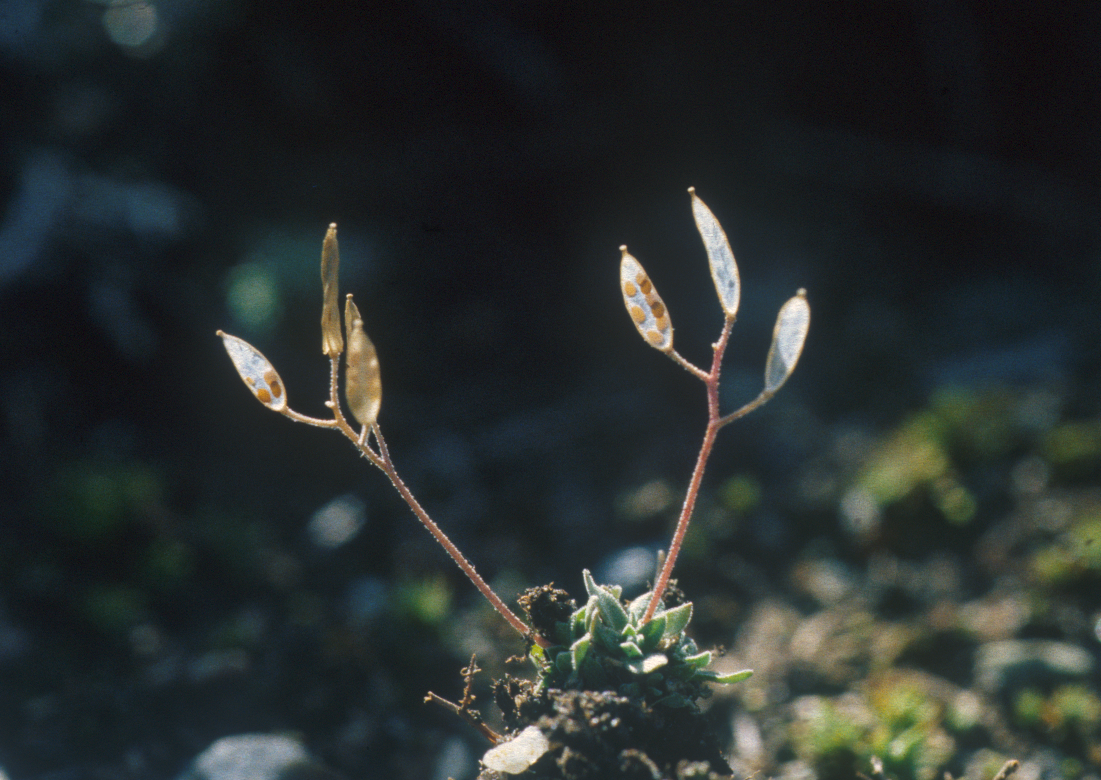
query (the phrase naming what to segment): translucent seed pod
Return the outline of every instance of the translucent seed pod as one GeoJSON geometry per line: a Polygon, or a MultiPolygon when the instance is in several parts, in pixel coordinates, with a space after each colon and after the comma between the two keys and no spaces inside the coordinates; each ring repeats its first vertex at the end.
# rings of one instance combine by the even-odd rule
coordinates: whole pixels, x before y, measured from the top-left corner
{"type": "Polygon", "coordinates": [[[736,262],[728,240],[720,224],[711,211],[697,195],[693,186],[688,190],[691,195],[693,214],[707,253],[712,276],[721,305],[727,317],[732,319],[736,316],[740,302],[740,278],[736,262]]]}
{"type": "Polygon", "coordinates": [[[801,289],[781,307],[774,329],[773,337],[766,363],[765,374],[765,388],[767,392],[774,393],[784,384],[793,371],[802,351],[809,327],[810,317],[810,309],[805,290],[801,289]]]}
{"type": "Polygon", "coordinates": [[[353,415],[361,426],[370,426],[376,421],[379,412],[381,401],[381,381],[380,368],[375,347],[365,332],[361,316],[349,293],[346,300],[345,313],[345,323],[348,339],[348,348],[345,358],[345,399],[353,415]]]}
{"type": "Polygon", "coordinates": [[[331,223],[324,238],[321,259],[321,276],[323,288],[323,306],[321,322],[322,334],[322,353],[332,358],[337,357],[343,352],[344,346],[341,332],[338,295],[339,253],[336,232],[336,223],[331,223]]]}
{"type": "Polygon", "coordinates": [[[488,769],[505,774],[519,774],[524,772],[550,750],[551,745],[539,727],[533,725],[527,727],[513,738],[490,749],[482,758],[482,762],[488,769]]]}
{"type": "Polygon", "coordinates": [[[241,378],[260,402],[274,411],[281,412],[286,408],[286,396],[284,386],[281,379],[270,362],[253,346],[241,339],[218,330],[216,334],[222,338],[224,346],[241,378]]]}
{"type": "Polygon", "coordinates": [[[673,332],[669,315],[662,300],[638,260],[628,253],[626,246],[621,246],[621,286],[627,311],[639,332],[649,344],[660,351],[668,353],[672,351],[673,339],[673,332]]]}

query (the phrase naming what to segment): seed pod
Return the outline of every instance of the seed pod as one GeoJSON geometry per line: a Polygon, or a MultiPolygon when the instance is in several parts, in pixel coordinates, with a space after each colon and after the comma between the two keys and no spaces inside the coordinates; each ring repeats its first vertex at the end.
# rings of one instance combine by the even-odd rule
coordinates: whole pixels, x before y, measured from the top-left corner
{"type": "Polygon", "coordinates": [[[689,188],[694,217],[708,256],[711,272],[721,305],[727,317],[733,319],[737,313],[740,301],[740,279],[735,259],[728,240],[720,224],[711,211],[696,194],[694,188],[689,188]]]}
{"type": "Polygon", "coordinates": [[[257,349],[243,340],[218,330],[216,334],[222,338],[224,346],[241,378],[260,402],[274,411],[280,412],[286,408],[286,397],[282,381],[272,365],[257,349]]]}
{"type": "Polygon", "coordinates": [[[339,254],[336,232],[336,223],[331,223],[324,238],[321,259],[321,276],[323,287],[323,306],[321,324],[323,338],[322,343],[322,352],[331,358],[339,356],[343,351],[344,345],[340,327],[338,294],[339,254]]]}
{"type": "Polygon", "coordinates": [[[527,727],[516,736],[488,750],[482,758],[482,762],[488,769],[505,774],[519,774],[524,772],[550,750],[551,746],[546,737],[537,726],[532,725],[527,727]]]}
{"type": "Polygon", "coordinates": [[[765,372],[765,388],[767,392],[775,392],[784,384],[794,369],[801,353],[809,327],[810,309],[805,290],[801,288],[795,296],[788,300],[780,309],[774,329],[773,338],[767,358],[765,372]]]}
{"type": "Polygon", "coordinates": [[[670,318],[663,302],[637,259],[628,253],[626,246],[621,246],[621,286],[627,311],[639,332],[649,344],[660,351],[668,353],[672,351],[673,335],[670,318]]]}
{"type": "Polygon", "coordinates": [[[379,364],[375,347],[365,332],[361,316],[349,293],[346,300],[345,313],[345,323],[348,339],[348,349],[345,358],[346,363],[345,378],[345,398],[352,413],[361,426],[371,426],[377,418],[381,402],[381,380],[379,364]]]}

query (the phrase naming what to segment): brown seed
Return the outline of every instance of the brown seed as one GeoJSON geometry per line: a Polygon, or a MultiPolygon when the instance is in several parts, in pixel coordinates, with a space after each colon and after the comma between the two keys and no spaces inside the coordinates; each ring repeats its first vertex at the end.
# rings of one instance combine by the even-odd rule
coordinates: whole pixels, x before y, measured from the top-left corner
{"type": "Polygon", "coordinates": [[[630,317],[642,336],[650,344],[661,351],[668,352],[672,349],[673,333],[667,310],[653,285],[642,267],[635,258],[628,253],[626,247],[621,247],[622,254],[620,271],[621,287],[624,294],[624,302],[630,317]]]}

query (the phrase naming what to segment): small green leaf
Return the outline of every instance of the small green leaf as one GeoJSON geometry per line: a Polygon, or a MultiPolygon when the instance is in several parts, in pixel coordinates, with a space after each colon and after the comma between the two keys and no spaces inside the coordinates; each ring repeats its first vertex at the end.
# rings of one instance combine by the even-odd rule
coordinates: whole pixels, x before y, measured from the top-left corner
{"type": "Polygon", "coordinates": [[[572,670],[571,657],[571,653],[563,651],[558,653],[554,662],[555,667],[562,673],[568,673],[572,670]]]}
{"type": "Polygon", "coordinates": [[[664,638],[676,637],[681,635],[691,620],[692,610],[692,606],[691,602],[687,602],[674,608],[660,612],[655,616],[655,620],[660,615],[664,617],[666,622],[664,633],[664,638]]]}
{"type": "Polygon", "coordinates": [[[570,622],[571,635],[576,637],[586,633],[587,613],[587,605],[577,610],[571,615],[570,622]]]}
{"type": "Polygon", "coordinates": [[[585,688],[591,690],[605,690],[610,683],[608,675],[601,665],[595,661],[594,657],[590,655],[587,659],[582,670],[583,672],[585,688]]]}
{"type": "Polygon", "coordinates": [[[628,611],[633,621],[639,620],[643,617],[652,597],[652,591],[640,595],[628,605],[628,611]]]}
{"type": "Polygon", "coordinates": [[[588,569],[584,569],[582,573],[583,577],[583,581],[587,592],[590,597],[596,596],[598,592],[599,588],[588,569]]]}
{"type": "Polygon", "coordinates": [[[536,644],[533,644],[529,652],[529,656],[536,667],[541,670],[547,669],[548,661],[545,650],[540,646],[536,644]]]}
{"type": "Polygon", "coordinates": [[[721,684],[731,684],[742,681],[749,678],[753,674],[753,670],[743,670],[726,674],[720,674],[712,670],[702,670],[696,673],[696,678],[721,684]]]}
{"type": "Polygon", "coordinates": [[[585,608],[585,625],[584,623],[585,632],[592,633],[599,621],[600,611],[598,605],[598,597],[591,594],[585,608]]]}
{"type": "Polygon", "coordinates": [[[626,664],[627,667],[637,674],[649,674],[664,666],[668,663],[668,657],[662,653],[653,653],[643,658],[631,661],[626,664]]]}
{"type": "Polygon", "coordinates": [[[619,647],[619,634],[607,626],[597,622],[593,628],[593,636],[595,641],[608,652],[615,652],[619,647]]]}
{"type": "Polygon", "coordinates": [[[590,594],[596,597],[599,610],[605,622],[616,632],[620,632],[628,622],[628,616],[621,603],[606,589],[596,584],[588,570],[583,570],[583,576],[586,587],[590,594]]]}
{"type": "Polygon", "coordinates": [[[627,658],[633,659],[637,659],[643,656],[642,650],[632,641],[620,642],[619,648],[627,658]]]}
{"type": "Polygon", "coordinates": [[[583,662],[588,654],[592,639],[591,635],[586,634],[571,645],[570,652],[572,659],[572,665],[575,670],[580,670],[583,662]]]}
{"type": "Polygon", "coordinates": [[[711,663],[712,655],[710,651],[705,651],[695,655],[689,656],[683,659],[685,663],[698,669],[702,669],[711,663]]]}
{"type": "Polygon", "coordinates": [[[645,649],[651,649],[657,646],[664,637],[666,625],[666,616],[662,613],[658,613],[649,623],[644,624],[640,633],[641,639],[641,646],[645,649]]]}

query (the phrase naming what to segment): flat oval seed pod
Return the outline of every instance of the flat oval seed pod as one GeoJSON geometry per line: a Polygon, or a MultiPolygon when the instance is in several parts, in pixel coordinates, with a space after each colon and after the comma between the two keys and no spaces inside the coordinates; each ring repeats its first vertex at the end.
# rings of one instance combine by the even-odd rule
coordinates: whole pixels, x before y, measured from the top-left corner
{"type": "Polygon", "coordinates": [[[550,749],[549,741],[537,726],[532,725],[527,727],[512,739],[491,749],[484,754],[482,761],[488,769],[509,774],[520,774],[530,767],[550,749]]]}
{"type": "Polygon", "coordinates": [[[281,412],[286,406],[286,396],[284,386],[281,379],[270,362],[255,348],[243,340],[218,330],[216,334],[222,338],[224,346],[241,378],[260,402],[274,411],[281,412]]]}
{"type": "Polygon", "coordinates": [[[336,232],[336,223],[331,223],[323,242],[321,261],[321,276],[323,287],[323,306],[321,323],[323,338],[323,354],[332,357],[338,357],[344,349],[339,316],[338,288],[339,254],[336,232]]]}
{"type": "Polygon", "coordinates": [[[345,397],[352,414],[361,426],[370,426],[376,421],[379,412],[381,401],[381,380],[379,364],[375,347],[365,332],[361,316],[349,293],[346,300],[345,313],[345,324],[348,340],[348,348],[345,357],[346,364],[345,377],[345,397]]]}
{"type": "Polygon", "coordinates": [[[664,353],[672,351],[673,335],[670,318],[663,302],[639,262],[627,252],[626,246],[621,246],[621,286],[627,311],[639,332],[650,345],[664,353]]]}
{"type": "Polygon", "coordinates": [[[728,240],[720,224],[711,211],[695,193],[694,186],[688,190],[691,195],[693,214],[707,253],[711,272],[721,305],[727,317],[732,319],[736,316],[740,302],[740,277],[734,256],[728,240]]]}
{"type": "Polygon", "coordinates": [[[765,390],[773,393],[780,388],[792,373],[800,356],[809,327],[810,309],[805,290],[801,289],[781,307],[774,330],[773,340],[767,358],[765,372],[765,390]]]}

